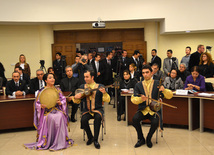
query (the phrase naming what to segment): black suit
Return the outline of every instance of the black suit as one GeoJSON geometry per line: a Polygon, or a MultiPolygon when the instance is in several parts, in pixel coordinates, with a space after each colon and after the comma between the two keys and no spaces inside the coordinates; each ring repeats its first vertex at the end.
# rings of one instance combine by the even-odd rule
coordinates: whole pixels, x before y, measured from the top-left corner
{"type": "Polygon", "coordinates": [[[27,85],[31,84],[30,83],[30,78],[28,74],[23,73],[23,79],[21,79],[21,76],[20,78],[21,80],[25,80],[27,85]]]}
{"type": "Polygon", "coordinates": [[[66,64],[66,62],[61,60],[60,58],[60,61],[56,60],[53,61],[53,66],[54,72],[58,79],[61,80],[63,76],[62,75],[64,72],[66,64]]]}
{"type": "Polygon", "coordinates": [[[120,72],[122,74],[120,74],[122,78],[123,76],[123,71],[125,70],[129,70],[129,66],[131,61],[130,58],[127,57],[123,58],[125,57],[121,57],[121,68],[120,72]]]}
{"type": "Polygon", "coordinates": [[[104,76],[103,75],[104,85],[109,85],[113,83],[113,69],[112,64],[113,66],[112,61],[113,60],[110,60],[111,64],[110,66],[107,62],[107,59],[106,58],[101,61],[105,69],[104,76]]]}
{"type": "Polygon", "coordinates": [[[105,69],[103,63],[101,61],[97,62],[99,63],[98,72],[100,72],[100,74],[101,75],[97,76],[97,71],[95,63],[95,61],[93,61],[92,64],[92,66],[94,70],[95,74],[94,79],[96,83],[102,83],[103,85],[103,76],[105,69]]]}
{"type": "Polygon", "coordinates": [[[156,55],[154,59],[152,58],[150,65],[151,67],[155,62],[159,67],[160,70],[161,68],[161,58],[156,55]]]}
{"type": "Polygon", "coordinates": [[[4,73],[5,71],[4,67],[0,61],[0,77],[4,78],[3,79],[2,86],[6,86],[7,80],[4,73]]]}
{"type": "Polygon", "coordinates": [[[16,86],[14,80],[13,79],[11,80],[8,82],[7,81],[6,89],[6,93],[7,95],[11,95],[14,93],[12,92],[20,91],[24,91],[26,95],[28,92],[26,82],[23,80],[19,80],[19,82],[18,86],[16,86]]]}
{"type": "Polygon", "coordinates": [[[37,77],[30,80],[30,94],[34,94],[35,92],[35,91],[39,90],[40,86],[39,79],[37,77]]]}
{"type": "Polygon", "coordinates": [[[141,72],[142,66],[141,62],[139,61],[138,60],[138,59],[133,60],[135,59],[132,57],[131,58],[130,64],[133,63],[136,65],[138,73],[139,72],[141,72]],[[136,62],[137,60],[137,64],[136,62]],[[135,60],[136,60],[136,61],[135,62],[135,60]]]}
{"type": "Polygon", "coordinates": [[[190,55],[189,66],[188,64],[189,68],[188,66],[190,72],[191,72],[191,68],[195,66],[199,66],[200,58],[201,54],[197,51],[195,52],[194,53],[190,55]]]}
{"type": "MultiPolygon", "coordinates": [[[[68,91],[72,92],[72,96],[76,95],[75,94],[75,90],[80,86],[78,85],[79,81],[78,78],[70,77],[72,78],[65,77],[67,78],[64,78],[61,80],[60,87],[62,91],[68,91]]],[[[72,100],[69,102],[72,106],[71,119],[74,119],[74,117],[78,109],[79,104],[74,104],[72,100]]]]}

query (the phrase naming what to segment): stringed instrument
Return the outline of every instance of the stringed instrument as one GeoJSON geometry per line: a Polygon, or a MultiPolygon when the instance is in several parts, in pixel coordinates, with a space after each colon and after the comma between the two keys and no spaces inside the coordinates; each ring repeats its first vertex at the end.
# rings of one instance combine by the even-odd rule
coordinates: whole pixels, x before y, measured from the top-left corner
{"type": "Polygon", "coordinates": [[[75,95],[81,93],[82,94],[81,99],[86,97],[91,96],[93,91],[96,91],[101,88],[108,88],[113,87],[111,88],[116,87],[117,87],[117,83],[116,83],[102,87],[100,87],[93,89],[89,88],[81,89],[76,89],[75,94],[75,95]]]}

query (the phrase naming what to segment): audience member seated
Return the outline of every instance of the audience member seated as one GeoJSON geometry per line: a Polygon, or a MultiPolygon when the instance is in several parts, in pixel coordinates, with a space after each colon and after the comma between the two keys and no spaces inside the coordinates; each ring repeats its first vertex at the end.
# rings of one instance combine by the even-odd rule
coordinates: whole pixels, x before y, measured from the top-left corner
{"type": "Polygon", "coordinates": [[[205,86],[205,78],[201,75],[199,74],[199,70],[198,66],[194,66],[191,70],[191,75],[189,75],[186,79],[186,80],[184,88],[186,90],[191,90],[202,91],[206,91],[205,86]]]}
{"type": "Polygon", "coordinates": [[[185,63],[181,63],[179,67],[178,74],[177,76],[181,78],[183,82],[184,83],[185,83],[187,76],[191,75],[189,74],[191,73],[187,70],[186,65],[185,63]]]}
{"type": "Polygon", "coordinates": [[[6,93],[7,95],[18,96],[26,95],[28,92],[26,82],[24,80],[20,80],[20,73],[18,72],[13,72],[12,75],[12,80],[8,81],[6,87],[6,93]]]}
{"type": "Polygon", "coordinates": [[[20,67],[15,67],[15,70],[13,71],[21,73],[20,74],[20,79],[25,81],[27,86],[29,85],[30,81],[30,76],[29,78],[28,74],[23,73],[23,69],[20,67]]]}
{"type": "Polygon", "coordinates": [[[176,69],[172,69],[170,73],[170,77],[166,77],[163,84],[165,88],[172,90],[181,89],[183,89],[184,84],[183,83],[183,82],[180,77],[177,77],[177,71],[176,69]]]}
{"type": "Polygon", "coordinates": [[[204,52],[204,45],[198,45],[197,49],[198,50],[190,55],[190,56],[188,68],[189,68],[189,71],[191,71],[192,67],[197,66],[199,66],[201,54],[204,52]]]}
{"type": "Polygon", "coordinates": [[[184,63],[186,66],[186,70],[190,71],[189,70],[188,68],[189,62],[191,51],[191,47],[187,46],[185,51],[186,53],[186,54],[182,59],[180,63],[184,63]]]}
{"type": "Polygon", "coordinates": [[[213,76],[213,67],[214,67],[211,55],[210,53],[204,52],[206,53],[202,53],[200,58],[199,69],[199,74],[205,77],[206,78],[214,77],[213,76]]]}
{"type": "Polygon", "coordinates": [[[54,75],[55,77],[55,84],[53,85],[59,85],[60,84],[60,80],[56,77],[53,67],[49,67],[48,69],[48,73],[50,73],[54,75]]]}
{"type": "Polygon", "coordinates": [[[137,68],[134,63],[133,63],[129,65],[129,69],[131,77],[131,79],[137,79],[135,80],[140,81],[140,73],[136,71],[137,69],[137,68]]]}
{"type": "Polygon", "coordinates": [[[167,58],[164,59],[163,67],[164,73],[164,75],[165,77],[170,76],[170,71],[173,69],[178,69],[178,59],[176,57],[172,57],[172,55],[173,51],[170,49],[168,50],[167,51],[167,58]]]}
{"type": "Polygon", "coordinates": [[[152,57],[150,65],[151,67],[155,62],[158,66],[160,70],[161,68],[161,59],[158,55],[157,57],[157,50],[156,49],[152,49],[151,53],[152,57]]]}
{"type": "Polygon", "coordinates": [[[76,122],[75,115],[78,109],[78,104],[73,103],[72,98],[74,95],[75,97],[75,91],[78,87],[78,80],[79,82],[78,78],[73,77],[73,71],[71,66],[66,66],[65,70],[67,77],[66,77],[61,80],[60,87],[63,92],[65,91],[73,93],[71,95],[73,96],[68,97],[67,100],[72,106],[71,119],[69,119],[73,122],[76,122]]]}
{"type": "Polygon", "coordinates": [[[31,77],[31,73],[29,64],[27,63],[26,62],[26,58],[22,53],[19,57],[19,61],[20,62],[16,63],[14,70],[15,68],[20,66],[23,70],[23,73],[30,75],[28,76],[31,77]]]}
{"type": "Polygon", "coordinates": [[[35,94],[36,91],[42,89],[45,85],[45,83],[43,79],[44,73],[42,69],[38,69],[36,72],[36,75],[37,77],[30,80],[30,92],[31,94],[35,94]]]}
{"type": "Polygon", "coordinates": [[[84,76],[84,72],[87,70],[93,70],[92,66],[87,64],[88,60],[87,55],[82,55],[82,56],[78,63],[72,68],[74,73],[78,72],[79,74],[79,85],[84,84],[85,84],[84,76]]]}
{"type": "Polygon", "coordinates": [[[151,67],[153,71],[152,73],[153,75],[153,79],[156,80],[160,80],[160,79],[164,80],[164,76],[162,71],[159,69],[159,65],[155,63],[151,66],[151,67]]]}
{"type": "Polygon", "coordinates": [[[7,80],[4,73],[5,71],[4,67],[0,61],[0,77],[1,77],[3,81],[2,82],[2,86],[5,87],[7,82],[7,80]]]}
{"type": "MultiPolygon", "coordinates": [[[[75,63],[71,66],[73,70],[73,68],[79,63],[81,57],[77,55],[76,55],[75,59],[75,63]]],[[[78,70],[77,72],[73,72],[73,77],[77,77],[76,78],[80,75],[78,75],[78,70]]]]}
{"type": "MultiPolygon", "coordinates": [[[[126,69],[123,73],[123,78],[120,82],[120,90],[118,95],[119,101],[119,103],[117,113],[117,120],[120,121],[121,121],[121,115],[125,113],[125,98],[124,96],[120,96],[121,89],[127,89],[134,88],[136,83],[137,83],[137,80],[135,78],[131,79],[131,76],[129,71],[127,70],[126,69]]],[[[125,116],[124,119],[125,121],[125,116]]]]}

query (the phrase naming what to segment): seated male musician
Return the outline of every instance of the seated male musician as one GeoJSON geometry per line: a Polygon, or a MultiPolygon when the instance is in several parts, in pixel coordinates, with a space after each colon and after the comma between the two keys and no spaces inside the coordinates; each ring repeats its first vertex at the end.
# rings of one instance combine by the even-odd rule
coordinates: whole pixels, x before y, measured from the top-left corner
{"type": "MultiPolygon", "coordinates": [[[[100,149],[100,144],[98,143],[98,139],[100,128],[102,118],[104,113],[102,105],[103,102],[108,102],[110,101],[110,97],[106,91],[103,87],[103,85],[95,83],[94,80],[94,71],[90,71],[88,70],[84,72],[84,77],[86,84],[83,84],[79,87],[82,89],[91,88],[89,89],[94,89],[99,88],[95,91],[92,91],[92,94],[83,98],[81,103],[85,103],[83,106],[83,111],[81,119],[81,128],[85,130],[87,134],[88,140],[86,144],[88,145],[92,144],[93,141],[94,143],[95,148],[100,149]],[[93,136],[89,126],[89,120],[91,119],[94,118],[94,136],[93,136]]],[[[80,103],[82,96],[82,95],[83,94],[79,93],[75,95],[73,99],[74,103],[80,103]]]]}
{"type": "Polygon", "coordinates": [[[79,82],[78,78],[73,77],[73,71],[71,66],[67,66],[66,65],[65,70],[67,77],[66,77],[61,80],[60,87],[62,91],[68,91],[72,93],[71,95],[73,95],[70,97],[67,98],[68,101],[72,106],[71,119],[69,119],[73,122],[76,122],[75,115],[78,109],[78,104],[74,104],[71,97],[75,95],[75,91],[78,87],[78,82],[79,82]]]}
{"type": "Polygon", "coordinates": [[[134,147],[137,148],[146,143],[149,148],[151,148],[152,144],[151,139],[159,124],[159,121],[163,122],[162,121],[161,114],[160,116],[161,111],[156,112],[156,113],[151,110],[149,106],[150,102],[152,101],[147,98],[151,98],[157,100],[159,97],[157,92],[161,91],[165,98],[170,99],[173,95],[171,90],[166,89],[162,86],[161,85],[159,89],[159,81],[157,80],[153,80],[152,77],[152,69],[149,65],[145,65],[142,69],[142,72],[144,79],[143,81],[136,84],[134,90],[134,94],[131,98],[132,103],[137,104],[138,106],[138,110],[136,114],[134,115],[133,120],[133,125],[135,128],[137,132],[138,140],[134,147]],[[146,119],[149,119],[151,122],[151,126],[148,134],[146,138],[146,141],[143,135],[141,125],[141,121],[146,119]],[[158,116],[154,115],[157,114],[158,116]]]}
{"type": "Polygon", "coordinates": [[[19,96],[26,95],[28,92],[26,82],[24,80],[20,80],[20,73],[18,72],[13,72],[12,75],[12,81],[11,79],[8,83],[7,81],[6,90],[6,94],[8,95],[19,96]]]}

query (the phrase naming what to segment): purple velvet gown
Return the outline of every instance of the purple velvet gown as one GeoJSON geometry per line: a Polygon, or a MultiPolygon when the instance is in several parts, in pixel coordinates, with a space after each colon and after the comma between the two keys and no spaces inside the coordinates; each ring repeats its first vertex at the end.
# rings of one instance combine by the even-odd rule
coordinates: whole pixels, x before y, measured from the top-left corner
{"type": "MultiPolygon", "coordinates": [[[[56,106],[50,109],[42,109],[41,106],[38,96],[36,99],[34,103],[35,108],[34,113],[34,125],[37,130],[37,139],[35,143],[24,144],[25,147],[30,149],[43,150],[49,149],[50,150],[58,150],[68,148],[68,147],[73,145],[73,140],[69,139],[68,135],[67,126],[69,121],[67,111],[66,99],[63,95],[60,89],[56,88],[59,94],[59,98],[62,104],[63,105],[60,105],[56,104],[56,106]]],[[[42,91],[41,89],[39,93],[42,91]]]]}

